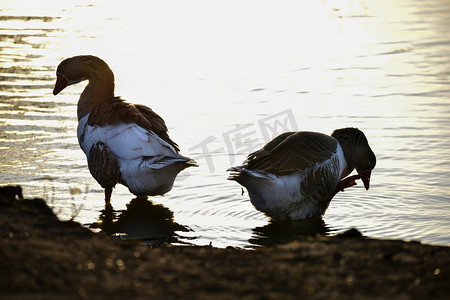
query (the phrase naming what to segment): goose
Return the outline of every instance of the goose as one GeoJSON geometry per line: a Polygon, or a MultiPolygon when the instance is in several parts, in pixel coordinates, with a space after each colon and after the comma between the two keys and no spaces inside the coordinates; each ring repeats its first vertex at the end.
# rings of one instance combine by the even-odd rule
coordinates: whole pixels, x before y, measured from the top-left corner
{"type": "Polygon", "coordinates": [[[186,168],[197,165],[195,161],[180,154],[178,145],[169,137],[167,128],[163,119],[151,109],[143,105],[133,105],[114,95],[114,75],[109,66],[100,58],[90,55],[81,55],[65,59],[58,66],[56,72],[56,82],[53,92],[55,96],[68,86],[87,80],[88,84],[80,96],[77,107],[78,124],[77,131],[78,142],[86,156],[89,170],[91,174],[102,187],[105,194],[105,203],[110,205],[112,190],[117,183],[125,185],[131,193],[138,197],[144,197],[164,194],[172,189],[174,181],[179,172],[186,168]]]}
{"type": "Polygon", "coordinates": [[[250,154],[241,166],[231,167],[228,179],[236,181],[247,189],[252,204],[260,211],[264,213],[273,220],[300,220],[310,218],[319,218],[324,214],[331,200],[338,192],[355,185],[357,179],[362,179],[365,189],[369,189],[371,173],[376,164],[376,158],[363,132],[356,128],[342,128],[334,131],[330,136],[322,133],[306,131],[286,132],[276,137],[259,150],[250,154]],[[346,178],[355,168],[358,174],[346,178]]]}

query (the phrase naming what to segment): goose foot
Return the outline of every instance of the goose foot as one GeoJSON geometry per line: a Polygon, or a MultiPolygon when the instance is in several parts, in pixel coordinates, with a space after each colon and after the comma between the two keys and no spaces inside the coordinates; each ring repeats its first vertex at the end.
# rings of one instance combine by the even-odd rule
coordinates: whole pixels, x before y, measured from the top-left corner
{"type": "Polygon", "coordinates": [[[355,175],[348,177],[338,182],[338,184],[335,191],[336,193],[340,191],[344,192],[344,189],[355,185],[357,184],[356,181],[357,179],[361,179],[361,176],[359,175],[355,175]]]}
{"type": "Polygon", "coordinates": [[[322,204],[328,204],[338,192],[344,192],[344,189],[348,188],[357,184],[356,181],[357,179],[361,179],[361,175],[355,175],[345,178],[338,182],[338,183],[335,189],[330,195],[327,199],[322,200],[322,204]]]}

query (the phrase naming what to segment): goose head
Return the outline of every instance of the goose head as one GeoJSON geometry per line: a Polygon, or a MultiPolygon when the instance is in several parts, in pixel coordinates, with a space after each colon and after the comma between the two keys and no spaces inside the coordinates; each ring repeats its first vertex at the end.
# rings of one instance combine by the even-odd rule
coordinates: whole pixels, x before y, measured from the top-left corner
{"type": "Polygon", "coordinates": [[[100,81],[106,81],[114,83],[114,76],[108,65],[98,57],[90,55],[81,55],[65,59],[58,65],[56,73],[57,79],[53,92],[54,95],[56,95],[68,86],[78,83],[85,80],[100,81]]]}
{"type": "Polygon", "coordinates": [[[362,181],[367,191],[370,185],[370,178],[372,170],[375,168],[376,162],[376,156],[370,147],[367,139],[363,132],[356,128],[344,128],[335,130],[332,134],[339,142],[344,151],[344,155],[348,165],[349,172],[355,168],[362,181]]]}
{"type": "Polygon", "coordinates": [[[355,168],[358,174],[360,175],[366,189],[367,191],[369,188],[371,172],[375,168],[376,162],[376,157],[370,147],[366,138],[361,131],[361,141],[356,145],[355,152],[355,168]]]}

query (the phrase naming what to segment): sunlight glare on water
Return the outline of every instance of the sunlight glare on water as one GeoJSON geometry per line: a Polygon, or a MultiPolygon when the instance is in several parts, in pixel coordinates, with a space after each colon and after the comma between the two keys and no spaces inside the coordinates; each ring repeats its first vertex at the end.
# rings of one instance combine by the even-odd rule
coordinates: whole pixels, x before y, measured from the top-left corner
{"type": "MultiPolygon", "coordinates": [[[[319,229],[329,235],[355,226],[370,237],[413,239],[429,243],[450,245],[450,188],[448,183],[450,160],[450,35],[450,4],[445,0],[416,1],[289,1],[275,4],[263,1],[230,1],[215,3],[208,1],[150,1],[140,2],[71,0],[67,1],[26,1],[0,0],[0,117],[0,184],[21,184],[27,197],[44,197],[62,219],[73,218],[84,224],[96,223],[104,206],[103,190],[90,175],[76,137],[76,103],[86,83],[68,87],[56,97],[52,95],[56,66],[65,58],[82,54],[98,55],[109,64],[116,76],[116,94],[131,102],[148,105],[164,118],[172,138],[180,145],[182,153],[197,160],[200,166],[181,172],[172,191],[163,196],[151,198],[174,212],[175,221],[188,227],[193,231],[181,234],[190,242],[221,247],[234,246],[247,247],[272,230],[267,218],[255,209],[236,182],[227,181],[227,169],[242,162],[248,153],[259,148],[277,133],[289,130],[308,130],[330,133],[337,128],[353,126],[363,130],[377,156],[377,165],[373,173],[370,191],[365,191],[361,184],[337,195],[332,202],[319,229]]],[[[118,186],[113,193],[112,204],[116,210],[124,209],[133,197],[124,186],[118,186]]],[[[304,228],[298,225],[285,234],[303,234],[304,228]]]]}

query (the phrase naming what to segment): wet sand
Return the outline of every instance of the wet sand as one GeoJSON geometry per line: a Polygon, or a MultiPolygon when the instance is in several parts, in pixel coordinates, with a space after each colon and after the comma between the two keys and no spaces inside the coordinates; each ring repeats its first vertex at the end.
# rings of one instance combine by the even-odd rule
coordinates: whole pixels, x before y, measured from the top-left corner
{"type": "Polygon", "coordinates": [[[151,248],[134,241],[126,241],[93,232],[72,221],[60,221],[42,199],[20,199],[15,190],[0,194],[0,232],[1,236],[0,253],[0,299],[7,299],[107,299],[123,298],[136,299],[204,299],[298,299],[305,297],[312,299],[448,299],[450,292],[450,247],[433,246],[395,240],[378,240],[365,238],[355,229],[335,237],[307,237],[276,246],[248,250],[232,248],[222,249],[206,246],[167,246],[151,248]]]}

